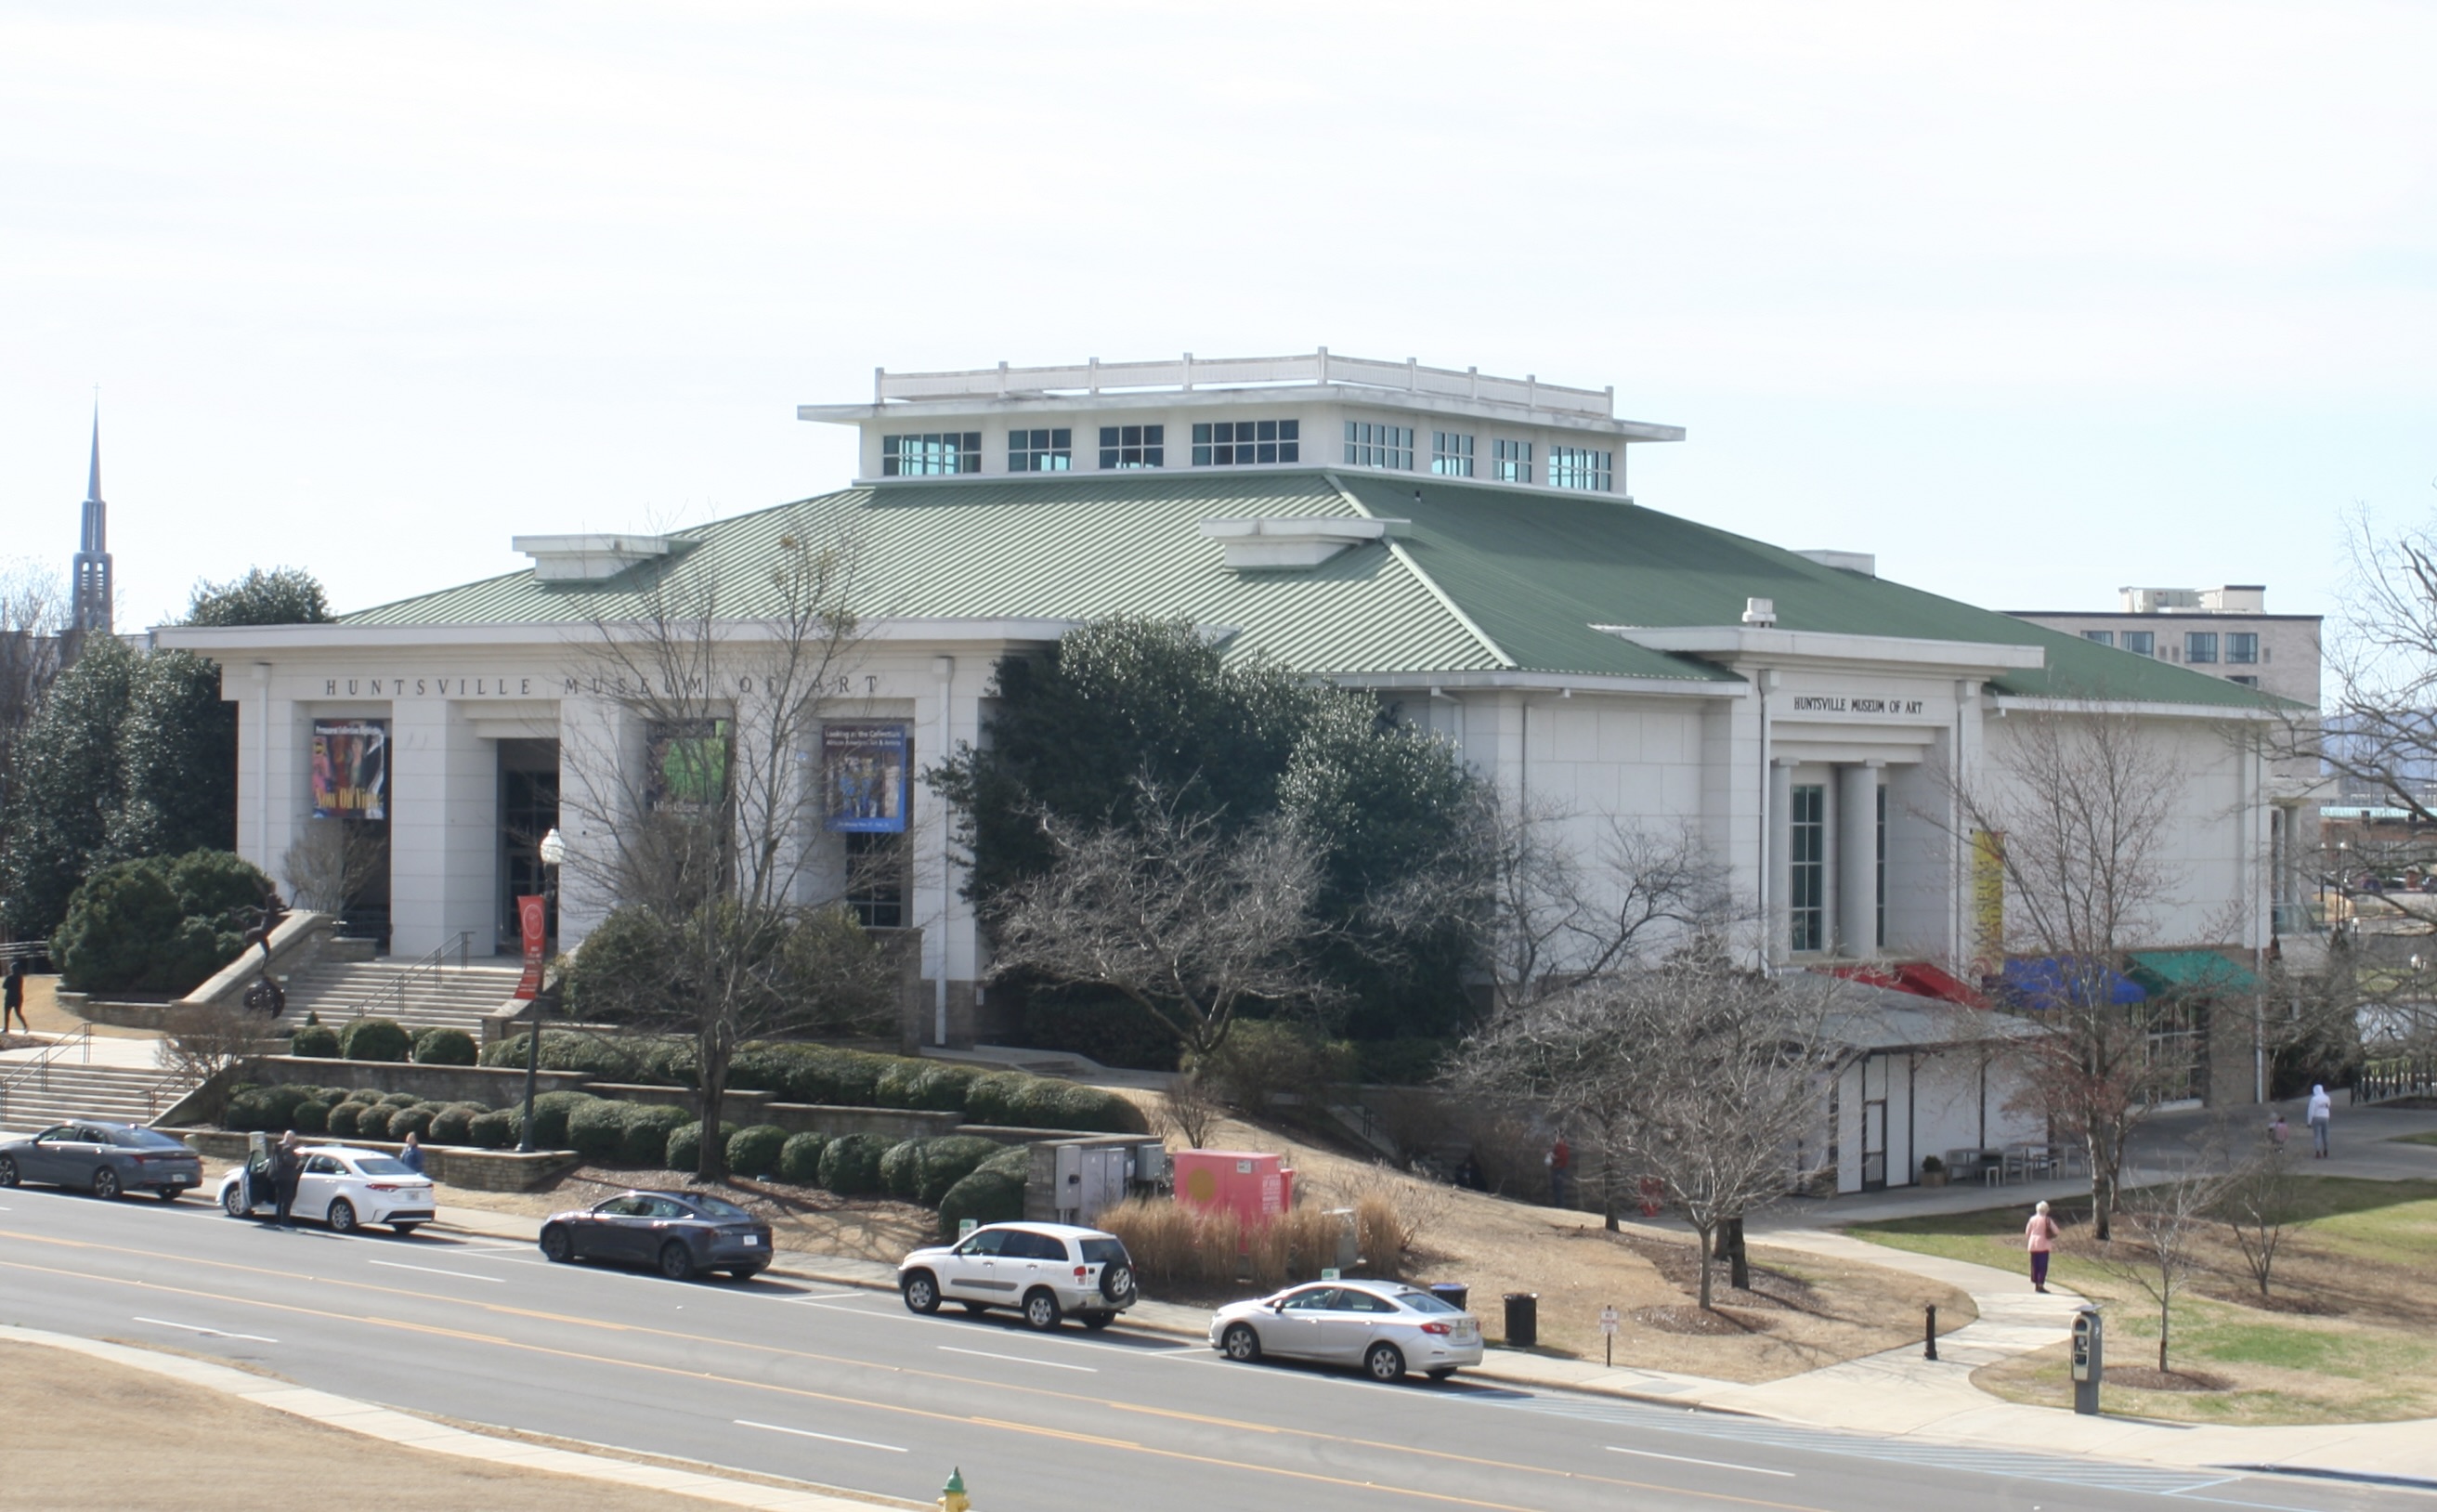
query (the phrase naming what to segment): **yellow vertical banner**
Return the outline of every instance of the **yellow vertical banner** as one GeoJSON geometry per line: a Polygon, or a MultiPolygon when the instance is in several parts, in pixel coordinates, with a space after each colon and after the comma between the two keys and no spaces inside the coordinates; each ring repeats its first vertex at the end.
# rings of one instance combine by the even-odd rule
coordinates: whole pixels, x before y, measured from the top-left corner
{"type": "Polygon", "coordinates": [[[1979,829],[1972,834],[1972,890],[1973,927],[1973,969],[1984,976],[2003,969],[2005,938],[2005,833],[1979,829]]]}

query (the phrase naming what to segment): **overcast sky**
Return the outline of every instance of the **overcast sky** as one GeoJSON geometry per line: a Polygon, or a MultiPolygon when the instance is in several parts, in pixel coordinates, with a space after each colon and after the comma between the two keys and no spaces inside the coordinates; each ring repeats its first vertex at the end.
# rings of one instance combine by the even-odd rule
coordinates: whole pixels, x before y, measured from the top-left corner
{"type": "Polygon", "coordinates": [[[309,568],[351,608],[517,567],[511,534],[688,523],[837,486],[853,469],[849,433],[795,420],[794,405],[867,397],[873,369],[1332,350],[1616,388],[1620,414],[1689,427],[1686,443],[1634,449],[1639,502],[1787,545],[1877,552],[1884,574],[1997,608],[2107,607],[2117,586],[2266,582],[2272,611],[2326,611],[2339,590],[2341,518],[2354,502],[2416,523],[2437,504],[2437,6],[2422,4],[1920,4],[1271,5],[274,4],[0,0],[0,548],[63,566],[75,548],[92,387],[98,382],[122,625],[176,612],[194,581],[282,563],[309,568]]]}

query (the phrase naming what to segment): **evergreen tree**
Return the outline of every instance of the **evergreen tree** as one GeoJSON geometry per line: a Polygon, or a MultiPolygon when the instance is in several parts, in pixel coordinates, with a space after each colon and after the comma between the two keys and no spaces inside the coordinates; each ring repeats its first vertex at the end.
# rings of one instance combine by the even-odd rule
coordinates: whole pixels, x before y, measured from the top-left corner
{"type": "Polygon", "coordinates": [[[11,932],[22,938],[45,938],[63,917],[70,895],[97,860],[106,860],[113,821],[124,805],[126,772],[118,743],[139,673],[139,658],[124,642],[111,636],[88,637],[76,662],[56,679],[18,747],[15,780],[10,789],[7,855],[0,859],[0,886],[11,932]]]}
{"type": "Polygon", "coordinates": [[[194,589],[184,624],[202,626],[245,626],[333,622],[323,585],[302,569],[281,568],[267,571],[255,566],[241,578],[223,583],[199,582],[194,589]]]}

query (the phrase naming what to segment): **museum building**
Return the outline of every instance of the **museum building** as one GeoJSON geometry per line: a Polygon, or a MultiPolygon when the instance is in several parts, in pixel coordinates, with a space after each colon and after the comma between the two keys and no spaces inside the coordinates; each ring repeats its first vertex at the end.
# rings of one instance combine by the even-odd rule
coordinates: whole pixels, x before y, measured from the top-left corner
{"type": "MultiPolygon", "coordinates": [[[[609,843],[560,813],[563,753],[577,740],[647,758],[630,708],[589,672],[588,638],[653,586],[701,573],[744,583],[790,533],[850,534],[861,545],[852,684],[804,778],[850,794],[802,842],[837,885],[882,849],[903,859],[898,882],[863,886],[850,900],[868,925],[920,930],[925,1041],[967,1044],[997,1029],[949,823],[920,767],[986,730],[993,664],[1114,612],[1190,618],[1235,656],[1267,655],[1307,676],[1375,693],[1409,720],[1448,736],[1482,775],[1578,814],[1586,845],[1609,819],[1691,830],[1762,914],[1775,964],[1872,970],[1932,995],[1989,956],[1990,889],[1947,776],[1986,781],[2013,714],[2100,711],[2139,721],[2181,768],[2171,855],[2180,881],[2153,944],[2249,961],[2268,943],[2279,830],[2300,800],[2234,732],[2273,714],[2253,690],[1880,578],[1867,552],[1782,549],[1638,505],[1625,490],[1631,448],[1681,442],[1681,429],[1615,417],[1613,393],[1319,351],[1296,356],[877,374],[868,402],[802,406],[800,418],[859,429],[861,476],[838,491],[667,535],[519,535],[529,568],[308,625],[160,629],[158,642],[211,655],[240,714],[239,850],[275,874],[299,828],[319,812],[380,827],[386,871],[369,890],[394,956],[414,957],[465,937],[476,953],[514,947],[517,897],[539,890],[538,838],[558,827],[571,850],[609,843]]],[[[570,868],[560,889],[559,944],[572,947],[606,908],[570,868]]],[[[2252,1081],[2248,1052],[2217,1058],[2227,1094],[2252,1081]]]]}

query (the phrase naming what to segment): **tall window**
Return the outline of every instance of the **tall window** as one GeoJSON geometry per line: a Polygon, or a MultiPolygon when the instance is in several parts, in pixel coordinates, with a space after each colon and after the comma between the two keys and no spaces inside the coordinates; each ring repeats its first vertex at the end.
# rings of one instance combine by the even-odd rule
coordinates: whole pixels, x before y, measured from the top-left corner
{"type": "Polygon", "coordinates": [[[2225,661],[2235,664],[2256,664],[2259,659],[2259,638],[2256,632],[2235,632],[2225,635],[2225,661]]]}
{"type": "Polygon", "coordinates": [[[852,832],[844,835],[848,870],[844,902],[864,928],[898,928],[903,926],[905,878],[904,857],[902,834],[852,832]]]}
{"type": "Polygon", "coordinates": [[[2218,660],[2218,638],[2216,632],[2190,631],[2185,633],[2185,662],[2190,663],[2214,663],[2218,660]]]}
{"type": "Polygon", "coordinates": [[[1008,468],[1009,472],[1063,471],[1072,469],[1072,430],[1064,428],[1051,429],[1011,430],[1008,432],[1008,468]]]}
{"type": "Polygon", "coordinates": [[[1414,460],[1414,431],[1411,428],[1348,420],[1344,425],[1344,463],[1352,466],[1411,470],[1414,460]]]}
{"type": "Polygon", "coordinates": [[[2084,630],[2081,634],[2084,639],[2102,646],[2113,646],[2114,637],[2113,630],[2084,630]]]}
{"type": "Polygon", "coordinates": [[[887,435],[883,438],[883,476],[921,476],[978,473],[981,469],[981,440],[979,431],[887,435]]]}
{"type": "Polygon", "coordinates": [[[2125,630],[2122,636],[2122,648],[2138,655],[2151,657],[2155,656],[2154,632],[2144,630],[2125,630]]]}
{"type": "Polygon", "coordinates": [[[1530,441],[1494,440],[1493,445],[1493,478],[1499,482],[1527,483],[1535,481],[1533,469],[1533,445],[1530,441]]]}
{"type": "Polygon", "coordinates": [[[1164,467],[1164,425],[1101,426],[1099,433],[1099,466],[1105,469],[1148,467],[1164,467]]]}
{"type": "Polygon", "coordinates": [[[1549,482],[1552,487],[1590,491],[1612,491],[1612,452],[1607,450],[1554,445],[1551,449],[1549,482]]]}
{"type": "Polygon", "coordinates": [[[1198,423],[1193,426],[1192,465],[1198,466],[1220,466],[1299,462],[1299,419],[1265,419],[1229,422],[1198,423]]]}
{"type": "Polygon", "coordinates": [[[1467,478],[1474,476],[1474,437],[1467,433],[1433,431],[1431,472],[1438,475],[1467,478]]]}
{"type": "Polygon", "coordinates": [[[1825,922],[1826,838],[1824,785],[1809,784],[1791,788],[1790,838],[1791,873],[1789,901],[1791,917],[1790,948],[1797,952],[1825,949],[1825,922]]]}

